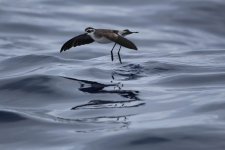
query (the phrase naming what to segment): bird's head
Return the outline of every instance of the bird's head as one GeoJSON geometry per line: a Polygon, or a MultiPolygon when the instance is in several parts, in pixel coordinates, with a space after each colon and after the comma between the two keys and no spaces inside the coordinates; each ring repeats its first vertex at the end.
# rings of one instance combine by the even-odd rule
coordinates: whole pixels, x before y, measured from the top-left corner
{"type": "Polygon", "coordinates": [[[96,30],[92,27],[87,27],[85,30],[86,33],[92,33],[96,30]]]}
{"type": "Polygon", "coordinates": [[[122,31],[121,34],[122,35],[124,36],[135,33],[139,33],[137,32],[133,32],[127,29],[126,29],[122,31]]]}

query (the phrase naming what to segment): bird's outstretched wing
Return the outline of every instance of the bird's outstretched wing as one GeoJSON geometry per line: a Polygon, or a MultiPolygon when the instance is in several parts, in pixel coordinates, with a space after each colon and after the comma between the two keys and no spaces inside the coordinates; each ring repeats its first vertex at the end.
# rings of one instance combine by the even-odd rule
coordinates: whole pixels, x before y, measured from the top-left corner
{"type": "Polygon", "coordinates": [[[118,44],[127,48],[137,50],[137,48],[135,44],[129,40],[115,33],[111,34],[106,34],[102,33],[102,37],[103,36],[114,42],[116,42],[118,44]]]}
{"type": "Polygon", "coordinates": [[[60,52],[65,51],[71,48],[72,47],[74,47],[82,45],[87,44],[94,42],[94,41],[90,36],[85,33],[86,34],[82,34],[78,36],[74,37],[73,38],[69,40],[65,43],[64,44],[61,49],[60,52]]]}

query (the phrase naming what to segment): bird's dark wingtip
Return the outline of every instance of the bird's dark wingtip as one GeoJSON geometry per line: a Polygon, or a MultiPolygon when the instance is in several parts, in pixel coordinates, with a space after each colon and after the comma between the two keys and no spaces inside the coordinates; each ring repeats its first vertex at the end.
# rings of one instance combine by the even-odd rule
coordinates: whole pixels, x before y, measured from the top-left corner
{"type": "Polygon", "coordinates": [[[134,50],[138,50],[139,49],[135,46],[137,45],[133,45],[134,47],[133,48],[134,50]]]}
{"type": "Polygon", "coordinates": [[[68,48],[65,47],[65,44],[61,47],[60,52],[61,54],[62,52],[67,50],[68,48]]]}

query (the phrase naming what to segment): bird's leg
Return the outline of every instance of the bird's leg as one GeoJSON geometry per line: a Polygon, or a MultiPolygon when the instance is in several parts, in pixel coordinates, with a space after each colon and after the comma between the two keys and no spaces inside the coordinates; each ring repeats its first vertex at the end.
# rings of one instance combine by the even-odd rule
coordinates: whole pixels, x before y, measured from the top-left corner
{"type": "Polygon", "coordinates": [[[116,43],[115,43],[111,51],[111,59],[113,62],[114,57],[113,59],[113,50],[116,45],[116,43]]]}
{"type": "Polygon", "coordinates": [[[121,45],[118,51],[118,57],[121,64],[122,64],[122,63],[120,55],[121,45]]]}

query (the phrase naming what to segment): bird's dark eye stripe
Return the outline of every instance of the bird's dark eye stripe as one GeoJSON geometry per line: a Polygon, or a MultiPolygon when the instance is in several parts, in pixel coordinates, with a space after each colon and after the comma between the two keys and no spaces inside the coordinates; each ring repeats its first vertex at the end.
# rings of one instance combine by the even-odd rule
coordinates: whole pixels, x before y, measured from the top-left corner
{"type": "Polygon", "coordinates": [[[88,33],[93,32],[93,29],[88,29],[87,31],[88,33]]]}

